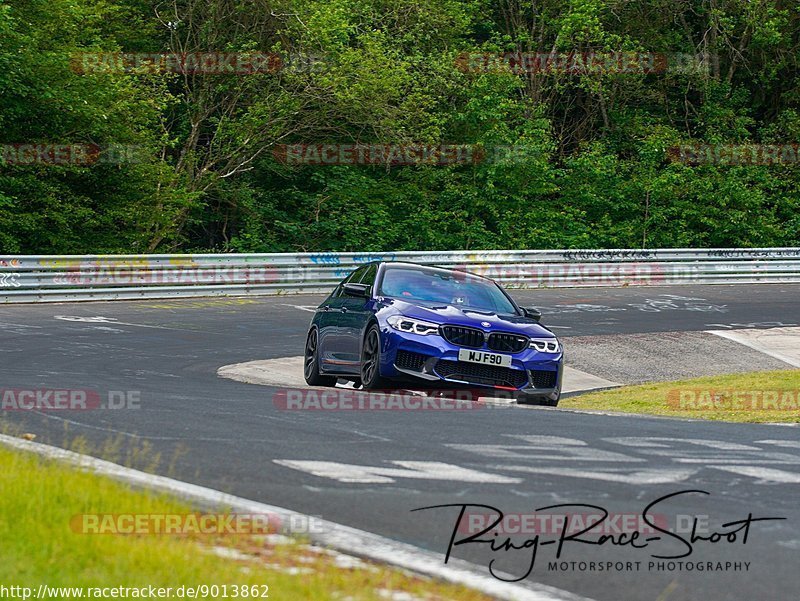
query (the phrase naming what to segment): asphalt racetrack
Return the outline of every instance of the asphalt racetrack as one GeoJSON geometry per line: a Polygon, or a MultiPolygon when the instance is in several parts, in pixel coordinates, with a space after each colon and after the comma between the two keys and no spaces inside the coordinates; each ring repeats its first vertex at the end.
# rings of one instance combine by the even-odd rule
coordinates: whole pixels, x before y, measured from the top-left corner
{"type": "MultiPolygon", "coordinates": [[[[121,453],[149,442],[161,457],[159,473],[358,528],[441,553],[443,562],[461,504],[485,505],[515,517],[555,504],[589,504],[623,516],[637,516],[652,502],[675,492],[694,491],[663,500],[650,511],[687,538],[693,516],[701,516],[699,533],[730,532],[723,524],[754,518],[779,517],[787,519],[754,522],[733,541],[697,541],[690,556],[669,560],[650,557],[685,555],[689,546],[668,534],[644,547],[567,541],[557,562],[553,528],[542,525],[534,569],[519,583],[541,582],[590,599],[651,601],[796,600],[800,589],[800,508],[800,428],[790,426],[750,425],[588,414],[562,410],[515,408],[467,411],[287,411],[273,403],[278,388],[240,383],[216,376],[221,365],[300,355],[313,308],[322,296],[251,297],[1,306],[2,389],[83,389],[121,392],[140,402],[130,409],[59,412],[2,411],[2,420],[56,446],[70,446],[81,436],[97,449],[113,438],[121,442],[121,453]],[[412,512],[434,504],[453,507],[412,512]],[[677,561],[693,563],[677,570],[677,561]]],[[[544,321],[564,340],[568,365],[622,383],[751,370],[793,369],[796,365],[707,332],[800,327],[800,285],[761,285],[511,291],[521,305],[541,307],[544,321]]],[[[487,574],[489,562],[505,573],[524,576],[531,564],[531,548],[492,552],[487,543],[454,546],[453,555],[473,562],[479,572],[487,574]]],[[[469,508],[475,525],[490,509],[469,508]]],[[[572,507],[570,514],[596,513],[598,508],[572,507]]],[[[536,535],[513,533],[518,544],[536,535]]]]}

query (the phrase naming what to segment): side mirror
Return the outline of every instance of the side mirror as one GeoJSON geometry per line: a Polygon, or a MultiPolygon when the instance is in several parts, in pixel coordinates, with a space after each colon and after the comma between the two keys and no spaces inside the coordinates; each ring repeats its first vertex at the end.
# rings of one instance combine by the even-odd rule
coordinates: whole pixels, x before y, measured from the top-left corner
{"type": "Polygon", "coordinates": [[[369,298],[369,286],[363,284],[347,283],[344,286],[344,293],[348,296],[360,298],[369,298]]]}
{"type": "Polygon", "coordinates": [[[535,308],[522,308],[523,312],[525,316],[534,320],[538,322],[541,320],[542,315],[541,311],[535,308]]]}

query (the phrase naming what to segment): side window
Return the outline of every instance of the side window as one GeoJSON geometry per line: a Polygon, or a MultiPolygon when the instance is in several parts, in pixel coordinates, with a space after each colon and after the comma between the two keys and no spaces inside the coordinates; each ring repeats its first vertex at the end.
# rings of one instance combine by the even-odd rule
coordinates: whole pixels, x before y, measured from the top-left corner
{"type": "Polygon", "coordinates": [[[363,276],[360,280],[359,283],[367,285],[373,288],[377,272],[377,264],[373,264],[368,266],[363,276]]]}
{"type": "Polygon", "coordinates": [[[341,282],[332,296],[332,298],[339,298],[344,296],[344,283],[358,283],[366,270],[367,266],[362,266],[355,270],[341,282]]]}

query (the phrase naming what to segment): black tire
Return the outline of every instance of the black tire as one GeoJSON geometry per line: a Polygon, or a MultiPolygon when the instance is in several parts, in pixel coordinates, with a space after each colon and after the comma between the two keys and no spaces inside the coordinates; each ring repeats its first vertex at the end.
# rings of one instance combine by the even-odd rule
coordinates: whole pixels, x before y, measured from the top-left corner
{"type": "Polygon", "coordinates": [[[391,385],[387,379],[381,377],[380,372],[380,331],[378,325],[373,325],[367,330],[362,348],[361,361],[361,383],[364,390],[387,390],[391,385]]]}
{"type": "Polygon", "coordinates": [[[312,328],[309,332],[305,348],[304,357],[304,377],[307,384],[313,386],[322,386],[331,387],[336,385],[337,378],[333,376],[329,376],[321,375],[319,371],[318,344],[318,334],[316,328],[312,328]]]}
{"type": "Polygon", "coordinates": [[[517,393],[517,403],[520,404],[554,407],[558,405],[560,398],[560,390],[559,390],[555,399],[548,396],[544,396],[527,393],[517,393]]]}

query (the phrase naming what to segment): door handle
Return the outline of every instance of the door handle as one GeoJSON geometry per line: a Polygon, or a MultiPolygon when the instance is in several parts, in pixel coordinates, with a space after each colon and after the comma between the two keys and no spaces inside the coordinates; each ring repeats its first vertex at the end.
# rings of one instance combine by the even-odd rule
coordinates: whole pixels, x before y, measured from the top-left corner
{"type": "Polygon", "coordinates": [[[348,311],[347,307],[342,307],[340,311],[343,313],[347,313],[348,311]]]}
{"type": "Polygon", "coordinates": [[[322,306],[320,309],[323,311],[328,312],[330,309],[330,307],[328,306],[322,306]]]}

